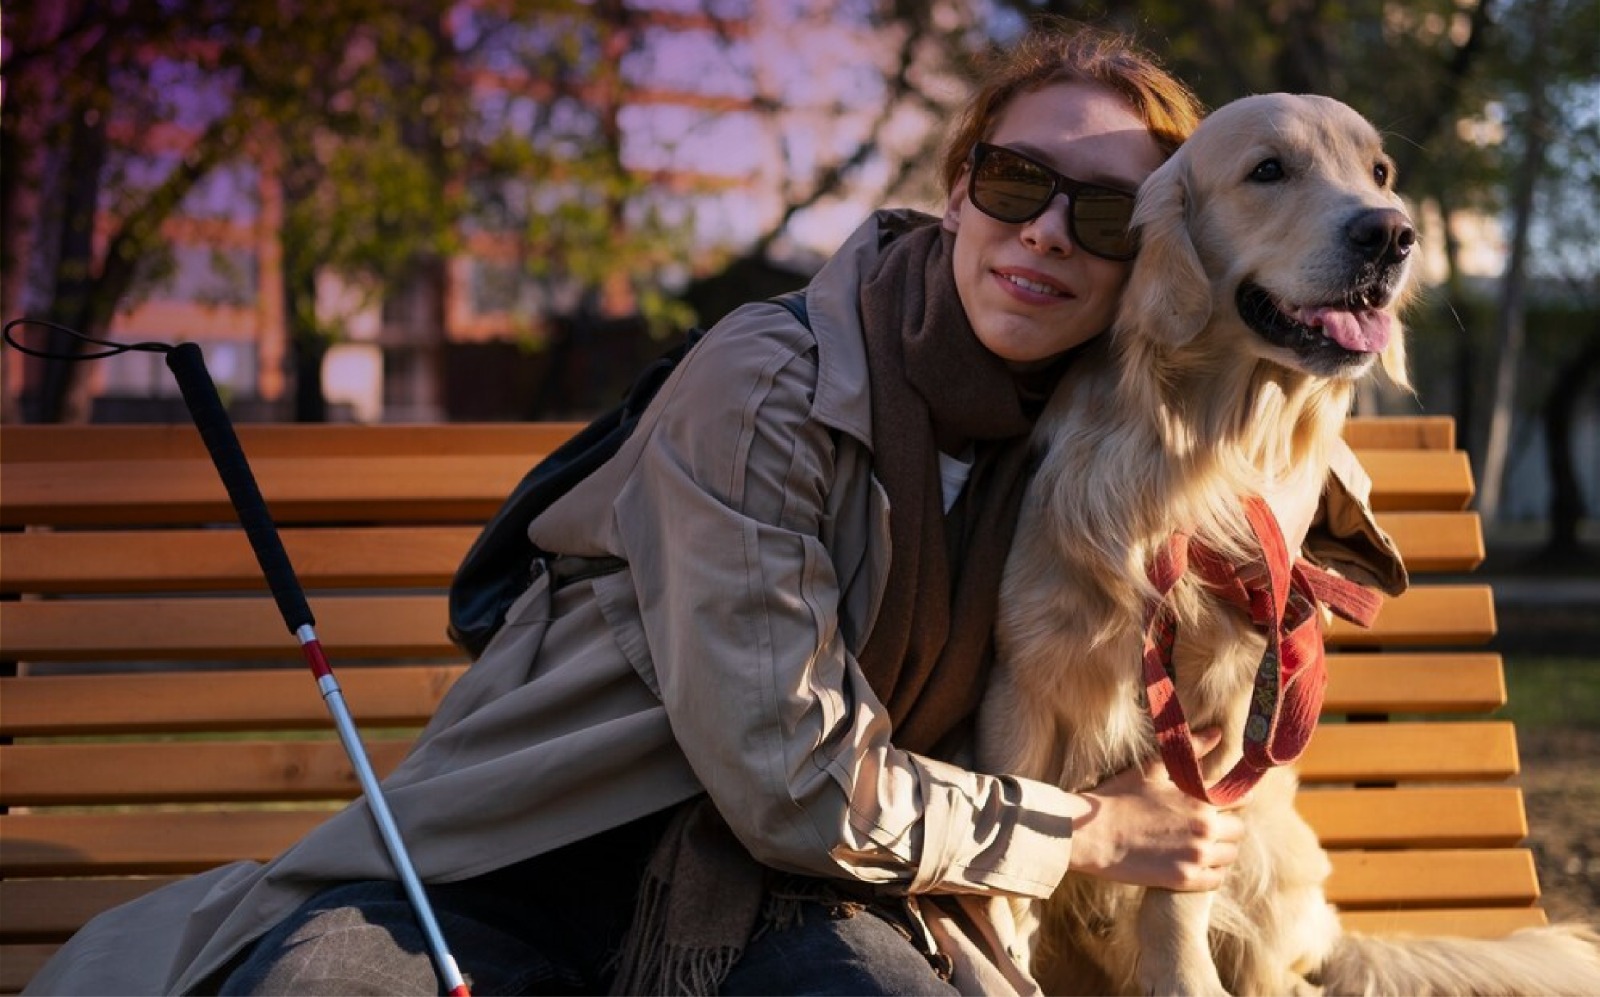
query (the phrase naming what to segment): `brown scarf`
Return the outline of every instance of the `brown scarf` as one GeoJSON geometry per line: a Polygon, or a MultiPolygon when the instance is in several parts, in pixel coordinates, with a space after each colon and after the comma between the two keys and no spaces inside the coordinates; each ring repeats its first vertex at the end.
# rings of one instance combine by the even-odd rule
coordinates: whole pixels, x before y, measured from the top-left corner
{"type": "MultiPolygon", "coordinates": [[[[1033,392],[975,338],[957,294],[951,260],[953,236],[931,220],[885,228],[887,247],[859,294],[872,397],[873,467],[890,500],[891,565],[883,603],[858,661],[875,693],[889,710],[897,746],[925,754],[964,722],[977,707],[992,654],[991,638],[1001,573],[1021,502],[1029,430],[1045,393],[1061,369],[1053,366],[1033,392]],[[943,509],[936,439],[955,449],[973,445],[975,458],[967,486],[948,515],[943,509]]],[[[766,901],[766,871],[741,847],[705,796],[680,806],[647,868],[613,993],[707,993],[715,991],[755,933],[781,916],[766,901]]]]}
{"type": "Polygon", "coordinates": [[[889,710],[899,748],[927,753],[975,709],[986,679],[1000,578],[1023,493],[1027,435],[1032,426],[1014,372],[977,340],[958,298],[951,261],[953,236],[934,222],[897,236],[862,289],[860,301],[872,392],[873,464],[890,502],[891,567],[883,602],[859,661],[872,688],[889,710]],[[976,459],[963,495],[947,517],[943,509],[936,438],[955,450],[971,442],[976,459]]]}

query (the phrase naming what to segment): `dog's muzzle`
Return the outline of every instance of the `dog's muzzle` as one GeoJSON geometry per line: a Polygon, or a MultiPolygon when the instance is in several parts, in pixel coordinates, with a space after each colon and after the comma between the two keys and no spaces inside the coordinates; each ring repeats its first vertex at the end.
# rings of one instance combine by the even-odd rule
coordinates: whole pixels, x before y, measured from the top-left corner
{"type": "Polygon", "coordinates": [[[1286,301],[1252,280],[1243,281],[1237,290],[1235,303],[1241,318],[1265,341],[1293,353],[1305,368],[1327,376],[1355,374],[1369,365],[1374,355],[1386,346],[1397,325],[1388,310],[1405,280],[1417,236],[1409,217],[1403,211],[1388,207],[1362,209],[1350,218],[1343,231],[1347,273],[1333,285],[1338,289],[1319,301],[1286,301]]]}
{"type": "Polygon", "coordinates": [[[1346,227],[1345,234],[1350,246],[1362,261],[1381,268],[1396,268],[1402,265],[1409,256],[1417,240],[1416,232],[1407,214],[1393,208],[1378,208],[1365,210],[1357,214],[1346,227]]]}

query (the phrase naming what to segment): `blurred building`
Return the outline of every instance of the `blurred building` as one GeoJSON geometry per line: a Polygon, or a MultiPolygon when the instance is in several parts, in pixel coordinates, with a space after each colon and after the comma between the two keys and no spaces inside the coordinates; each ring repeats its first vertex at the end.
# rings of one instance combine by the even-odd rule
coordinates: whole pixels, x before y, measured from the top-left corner
{"type": "MultiPolygon", "coordinates": [[[[627,169],[652,180],[649,208],[692,228],[691,246],[720,265],[781,219],[795,177],[809,177],[873,133],[884,81],[878,68],[886,42],[844,17],[781,0],[717,0],[704,15],[702,5],[640,0],[620,67],[621,93],[611,111],[621,129],[621,161],[627,169]]],[[[661,330],[646,327],[627,282],[605,281],[597,288],[559,287],[530,275],[528,242],[516,219],[540,208],[549,191],[498,188],[472,191],[481,207],[461,228],[461,249],[436,271],[371,294],[373,289],[330,272],[318,275],[316,291],[318,321],[341,331],[321,367],[332,419],[423,421],[577,415],[612,400],[641,363],[662,350],[661,330]]],[[[269,146],[208,173],[162,230],[171,247],[170,271],[143,283],[139,297],[124,303],[110,332],[115,339],[198,342],[237,419],[287,419],[293,416],[294,347],[287,328],[279,231],[285,209],[273,150],[269,146]]],[[[499,27],[490,38],[470,1],[448,19],[448,30],[474,47],[468,87],[478,124],[537,142],[562,140],[535,131],[566,112],[572,129],[587,128],[583,95],[555,92],[528,71],[527,48],[550,43],[538,25],[499,27]]],[[[867,208],[833,202],[789,219],[787,239],[744,266],[740,291],[753,298],[795,286],[867,208]]],[[[158,355],[132,354],[92,366],[93,418],[99,422],[181,418],[177,392],[158,355]]],[[[116,165],[124,179],[159,181],[215,110],[216,88],[190,77],[180,81],[179,118],[139,138],[139,153],[116,165]]],[[[724,312],[728,287],[698,289],[695,258],[663,270],[677,292],[698,292],[703,321],[724,312]]],[[[6,392],[17,398],[32,389],[27,365],[10,361],[5,369],[6,392]]],[[[917,140],[930,122],[899,122],[902,144],[917,140]]]]}

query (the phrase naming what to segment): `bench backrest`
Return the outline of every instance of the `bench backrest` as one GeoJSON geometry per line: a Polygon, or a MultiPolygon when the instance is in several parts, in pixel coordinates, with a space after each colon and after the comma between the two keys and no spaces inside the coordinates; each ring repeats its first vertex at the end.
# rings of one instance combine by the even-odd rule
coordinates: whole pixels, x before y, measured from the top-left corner
{"type": "MultiPolygon", "coordinates": [[[[0,990],[16,991],[57,944],[96,912],[179,876],[239,858],[268,859],[356,793],[355,779],[202,447],[188,426],[0,427],[0,658],[13,674],[0,680],[0,990]]],[[[1447,418],[1385,418],[1352,422],[1348,435],[1374,480],[1379,519],[1399,543],[1418,585],[1386,606],[1372,631],[1335,626],[1324,722],[1300,766],[1303,809],[1334,856],[1330,895],[1361,929],[1496,934],[1542,920],[1520,792],[1505,782],[1518,770],[1512,725],[1479,717],[1504,703],[1499,656],[1477,650],[1495,633],[1491,591],[1484,585],[1428,583],[1427,574],[1469,572],[1483,557],[1470,471],[1447,418]]],[[[419,426],[240,426],[240,435],[380,774],[393,766],[464,664],[445,636],[444,587],[477,531],[532,462],[575,430],[573,424],[419,426]]]]}

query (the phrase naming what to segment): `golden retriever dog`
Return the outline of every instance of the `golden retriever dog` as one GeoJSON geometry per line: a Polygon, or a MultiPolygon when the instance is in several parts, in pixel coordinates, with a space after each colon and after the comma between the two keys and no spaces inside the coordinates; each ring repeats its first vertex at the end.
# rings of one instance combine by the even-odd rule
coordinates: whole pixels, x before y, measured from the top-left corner
{"type": "MultiPolygon", "coordinates": [[[[1275,94],[1249,97],[1221,107],[1141,189],[1134,222],[1142,242],[1115,328],[1075,365],[1047,408],[1036,434],[1041,456],[1003,582],[996,671],[979,716],[979,766],[1083,790],[1158,755],[1143,673],[1150,608],[1160,603],[1151,565],[1170,564],[1175,534],[1230,564],[1261,563],[1261,548],[1242,510],[1244,495],[1302,494],[1305,510],[1281,510],[1287,553],[1298,550],[1360,378],[1380,365],[1400,385],[1406,384],[1399,310],[1405,298],[1415,233],[1393,186],[1393,167],[1373,126],[1344,104],[1322,97],[1275,94]]],[[[1582,925],[1529,929],[1500,940],[1370,938],[1344,932],[1321,887],[1331,868],[1311,829],[1293,809],[1296,780],[1290,767],[1269,767],[1238,810],[1248,829],[1237,860],[1218,892],[1174,893],[1069,874],[1051,901],[1018,910],[1041,985],[1054,992],[1189,994],[1386,993],[1403,994],[1600,993],[1600,936],[1582,925]]],[[[1266,632],[1189,572],[1172,584],[1163,604],[1177,636],[1169,658],[1178,700],[1192,729],[1220,728],[1222,744],[1200,762],[1206,785],[1230,772],[1245,753],[1266,632]]],[[[1320,649],[1319,604],[1308,608],[1320,649]]]]}

